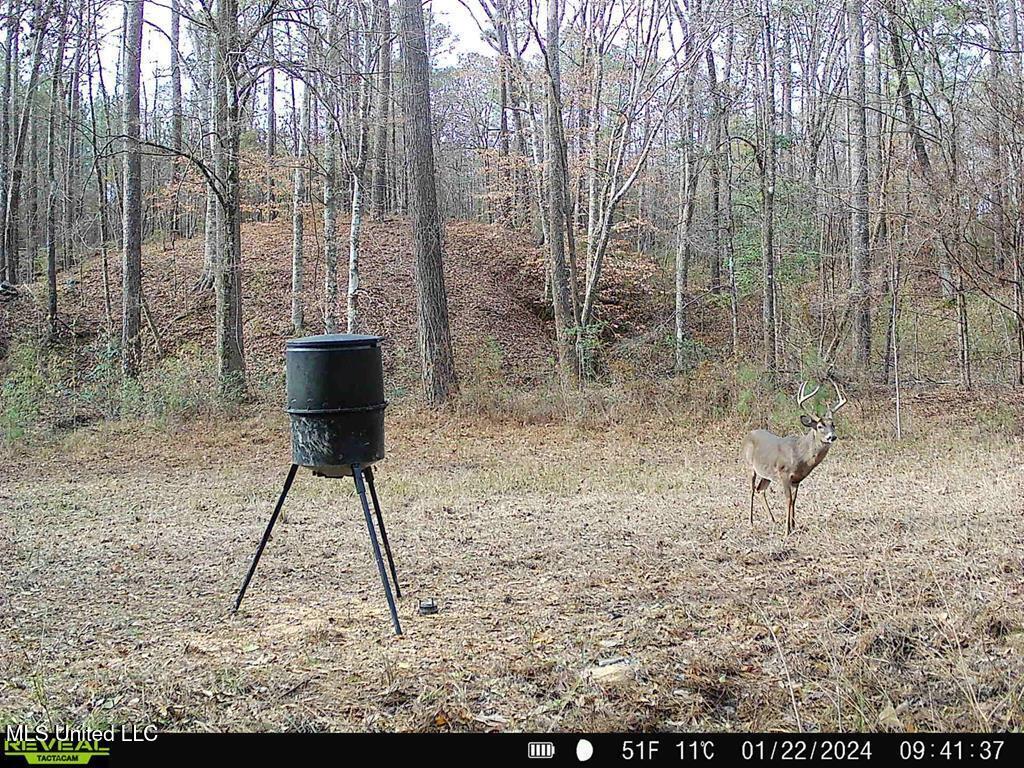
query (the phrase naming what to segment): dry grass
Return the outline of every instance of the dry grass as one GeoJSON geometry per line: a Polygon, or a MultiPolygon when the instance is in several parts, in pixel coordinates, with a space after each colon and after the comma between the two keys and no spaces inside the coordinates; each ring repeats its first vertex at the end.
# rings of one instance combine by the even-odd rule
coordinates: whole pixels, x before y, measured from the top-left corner
{"type": "Polygon", "coordinates": [[[274,534],[240,615],[227,612],[288,467],[283,416],[265,416],[214,427],[197,424],[169,434],[100,426],[4,460],[11,467],[0,487],[0,720],[152,721],[168,729],[227,730],[740,729],[1000,729],[1022,727],[1024,536],[1021,524],[1024,442],[955,434],[903,448],[864,437],[842,441],[805,486],[797,512],[798,532],[786,540],[760,515],[755,531],[746,526],[745,477],[735,461],[736,435],[651,423],[635,427],[507,426],[405,413],[391,422],[389,458],[379,466],[379,484],[405,595],[399,604],[406,636],[393,638],[361,517],[348,484],[299,475],[289,501],[290,517],[274,534]],[[417,600],[435,596],[442,610],[430,618],[416,615],[417,600]],[[623,657],[608,677],[587,673],[598,661],[623,657]]]}

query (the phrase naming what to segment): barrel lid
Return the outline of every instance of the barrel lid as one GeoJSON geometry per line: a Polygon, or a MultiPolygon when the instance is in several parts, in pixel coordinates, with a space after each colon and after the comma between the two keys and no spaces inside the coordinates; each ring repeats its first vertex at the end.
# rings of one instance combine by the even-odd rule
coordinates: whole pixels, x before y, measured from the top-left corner
{"type": "Polygon", "coordinates": [[[286,349],[293,350],[350,348],[379,346],[383,339],[379,336],[355,334],[321,334],[292,339],[286,341],[286,349]]]}

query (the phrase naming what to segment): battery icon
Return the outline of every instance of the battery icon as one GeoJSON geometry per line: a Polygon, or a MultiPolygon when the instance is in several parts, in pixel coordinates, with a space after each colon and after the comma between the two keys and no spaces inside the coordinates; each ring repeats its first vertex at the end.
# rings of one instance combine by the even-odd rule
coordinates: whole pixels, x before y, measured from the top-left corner
{"type": "Polygon", "coordinates": [[[528,757],[531,759],[543,759],[552,758],[555,753],[555,745],[551,742],[528,742],[528,757]]]}

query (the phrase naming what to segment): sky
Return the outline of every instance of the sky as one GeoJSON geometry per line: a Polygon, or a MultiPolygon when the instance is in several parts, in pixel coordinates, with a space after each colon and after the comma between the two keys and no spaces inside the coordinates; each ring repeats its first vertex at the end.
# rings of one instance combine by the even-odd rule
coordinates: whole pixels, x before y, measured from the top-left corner
{"type": "MultiPolygon", "coordinates": [[[[145,79],[151,84],[155,74],[159,72],[161,77],[166,77],[169,65],[170,51],[169,40],[171,12],[169,0],[146,0],[143,51],[143,67],[145,79]]],[[[439,63],[443,65],[452,65],[459,54],[468,52],[492,55],[491,49],[482,41],[479,30],[470,13],[458,0],[433,0],[427,4],[450,29],[455,39],[439,63]]],[[[113,82],[119,62],[120,48],[121,4],[113,4],[108,12],[104,29],[104,44],[103,60],[104,72],[113,82]]],[[[181,52],[188,54],[192,48],[191,41],[183,22],[180,46],[181,52]]],[[[472,7],[477,0],[467,0],[472,7]]]]}
{"type": "MultiPolygon", "coordinates": [[[[433,0],[432,5],[434,11],[451,29],[457,39],[453,48],[456,53],[469,52],[492,55],[492,51],[481,38],[479,29],[469,12],[458,0],[433,0]]],[[[472,7],[476,0],[467,0],[472,7]]],[[[452,62],[442,61],[447,64],[452,62]]],[[[478,17],[482,14],[477,13],[478,17]]]]}
{"type": "MultiPolygon", "coordinates": [[[[167,88],[170,68],[170,44],[169,39],[171,23],[170,0],[145,0],[144,13],[142,80],[144,113],[152,109],[152,95],[158,79],[162,88],[167,88]]],[[[457,0],[427,0],[425,6],[433,9],[439,20],[450,28],[452,38],[437,62],[443,66],[454,65],[462,53],[477,53],[490,56],[494,53],[482,39],[477,25],[469,11],[457,0]]],[[[109,4],[101,24],[103,74],[108,88],[112,89],[117,78],[121,48],[122,4],[116,1],[109,4]]],[[[184,19],[181,26],[179,49],[183,56],[191,55],[193,47],[191,34],[184,19]]],[[[183,97],[188,100],[192,85],[186,72],[183,76],[183,97]]],[[[283,78],[278,79],[278,99],[283,99],[286,86],[283,78]]],[[[397,19],[395,0],[391,0],[393,25],[397,19]]],[[[465,0],[474,8],[477,0],[465,0]]]]}

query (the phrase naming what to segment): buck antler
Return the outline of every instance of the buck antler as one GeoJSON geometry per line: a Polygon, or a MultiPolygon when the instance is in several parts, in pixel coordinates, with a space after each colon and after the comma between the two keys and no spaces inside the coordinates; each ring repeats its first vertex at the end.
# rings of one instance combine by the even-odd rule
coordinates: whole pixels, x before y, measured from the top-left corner
{"type": "Polygon", "coordinates": [[[802,381],[797,398],[798,407],[806,413],[811,414],[805,407],[805,403],[816,395],[821,387],[820,383],[810,394],[806,393],[806,389],[808,385],[808,381],[802,381]]]}
{"type": "Polygon", "coordinates": [[[837,396],[839,399],[837,403],[829,408],[830,413],[834,415],[840,409],[848,402],[839,384],[834,380],[830,379],[830,381],[836,390],[837,396]]]}

